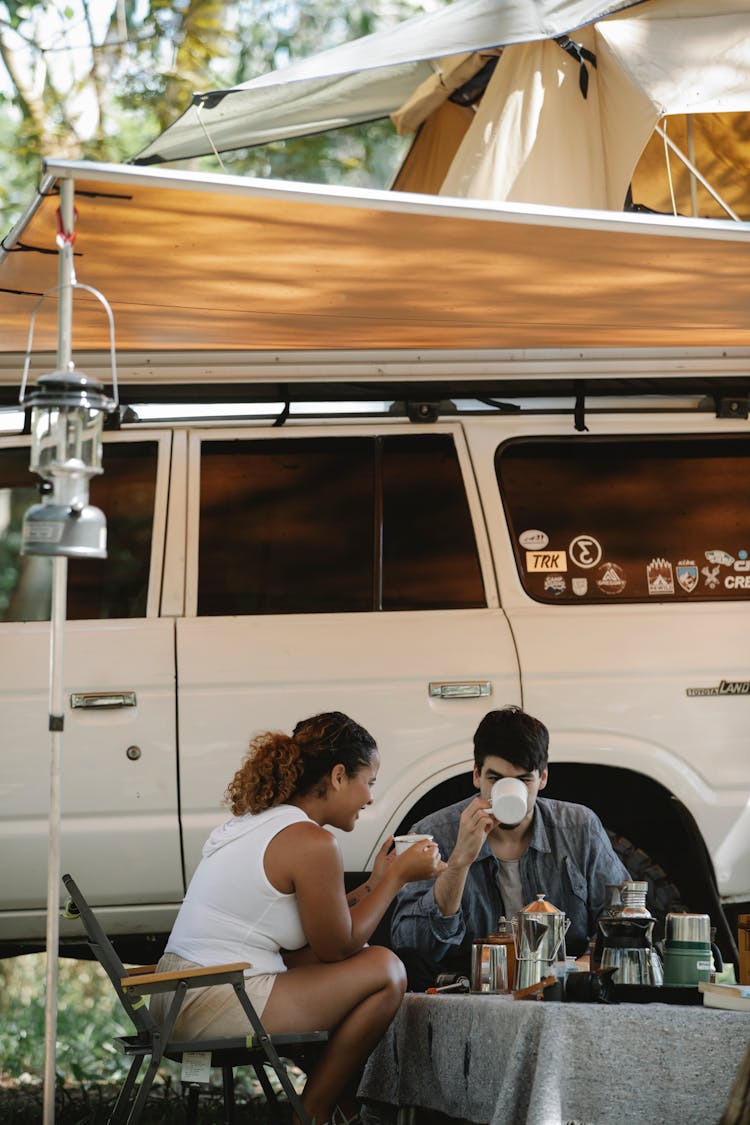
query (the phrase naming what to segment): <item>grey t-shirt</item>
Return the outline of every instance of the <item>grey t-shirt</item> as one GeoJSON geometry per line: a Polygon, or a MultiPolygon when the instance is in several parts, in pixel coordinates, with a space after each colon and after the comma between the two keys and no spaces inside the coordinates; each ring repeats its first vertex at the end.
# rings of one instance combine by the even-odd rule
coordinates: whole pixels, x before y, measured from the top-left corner
{"type": "Polygon", "coordinates": [[[504,908],[506,918],[510,918],[521,910],[526,904],[523,900],[523,895],[520,871],[520,859],[513,860],[497,860],[497,880],[504,908]]]}

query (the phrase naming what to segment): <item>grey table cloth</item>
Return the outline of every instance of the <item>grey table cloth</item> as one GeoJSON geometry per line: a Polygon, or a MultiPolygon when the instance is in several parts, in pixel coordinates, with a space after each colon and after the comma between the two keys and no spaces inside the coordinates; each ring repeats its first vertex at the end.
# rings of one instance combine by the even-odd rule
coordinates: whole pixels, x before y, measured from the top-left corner
{"type": "Polygon", "coordinates": [[[570,1121],[596,1125],[712,1125],[719,1121],[750,1036],[750,1013],[723,1011],[695,1006],[656,1004],[624,1004],[610,1005],[515,1001],[505,996],[408,994],[394,1023],[369,1059],[359,1091],[361,1097],[393,1106],[418,1106],[486,1125],[565,1125],[570,1121]]]}

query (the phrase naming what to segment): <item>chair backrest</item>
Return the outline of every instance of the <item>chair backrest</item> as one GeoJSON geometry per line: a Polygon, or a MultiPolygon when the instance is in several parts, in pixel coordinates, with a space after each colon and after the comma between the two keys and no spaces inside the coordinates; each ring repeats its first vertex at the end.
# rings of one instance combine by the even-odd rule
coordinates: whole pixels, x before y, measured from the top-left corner
{"type": "Polygon", "coordinates": [[[121,981],[128,973],[115,949],[71,875],[66,874],[61,877],[70,897],[67,909],[70,915],[77,914],[83,924],[87,937],[87,942],[92,952],[107,974],[125,1010],[139,1034],[150,1035],[158,1026],[150,1012],[147,1003],[143,997],[130,995],[122,988],[121,981]]]}

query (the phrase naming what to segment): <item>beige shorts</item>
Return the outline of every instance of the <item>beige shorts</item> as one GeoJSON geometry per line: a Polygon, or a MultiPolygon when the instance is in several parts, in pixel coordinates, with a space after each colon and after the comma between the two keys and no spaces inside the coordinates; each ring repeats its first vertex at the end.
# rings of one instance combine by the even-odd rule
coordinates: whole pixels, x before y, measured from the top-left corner
{"type": "MultiPolygon", "coordinates": [[[[191,989],[187,992],[172,1034],[172,1039],[192,1039],[228,1036],[245,1036],[253,1030],[232,986],[225,984],[211,987],[191,989]]],[[[245,991],[259,1016],[261,1017],[277,976],[274,972],[245,977],[245,991]]],[[[172,972],[200,966],[175,954],[164,953],[157,966],[157,972],[172,972]]],[[[157,1020],[163,1021],[174,993],[161,993],[150,997],[150,1009],[157,1020]]]]}

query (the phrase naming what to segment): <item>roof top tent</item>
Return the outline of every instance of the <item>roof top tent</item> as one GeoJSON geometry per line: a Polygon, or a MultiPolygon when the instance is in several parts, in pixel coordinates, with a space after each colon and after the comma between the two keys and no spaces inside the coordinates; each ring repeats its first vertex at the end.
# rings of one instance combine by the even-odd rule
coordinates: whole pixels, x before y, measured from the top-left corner
{"type": "MultiPolygon", "coordinates": [[[[3,243],[0,265],[0,402],[15,402],[32,313],[41,295],[56,286],[56,214],[60,182],[73,179],[79,215],[74,259],[79,280],[103,292],[113,307],[123,402],[184,396],[234,396],[287,394],[309,398],[382,397],[385,385],[395,397],[445,397],[577,386],[584,378],[592,393],[612,380],[644,387],[650,378],[708,389],[709,376],[746,392],[750,359],[750,223],[600,212],[272,182],[147,168],[49,161],[37,198],[3,243]]],[[[109,372],[107,324],[98,302],[83,292],[75,297],[73,344],[75,359],[92,374],[109,372]]],[[[56,344],[55,299],[41,305],[35,328],[32,375],[48,363],[56,344]]]]}
{"type": "MultiPolygon", "coordinates": [[[[244,396],[327,398],[382,397],[384,384],[399,398],[548,392],[551,385],[579,395],[615,386],[694,385],[717,397],[716,382],[746,397],[749,355],[750,28],[746,0],[459,0],[455,4],[268,74],[236,89],[196,95],[189,110],[126,167],[49,160],[38,197],[3,243],[0,268],[0,400],[11,402],[35,302],[55,285],[55,197],[62,179],[74,179],[80,217],[75,252],[79,279],[103,291],[114,309],[124,397],[244,396]],[[358,190],[165,170],[157,165],[385,116],[417,133],[392,191],[358,190]],[[724,138],[709,159],[703,135],[724,138]],[[622,211],[629,199],[647,210],[622,211]]],[[[95,301],[76,295],[74,346],[93,371],[107,371],[104,323],[95,301]]],[[[47,311],[37,319],[34,353],[54,352],[54,317],[47,311]]]]}
{"type": "Polygon", "coordinates": [[[456,197],[615,210],[631,206],[689,216],[750,218],[750,29],[746,0],[471,0],[458,2],[262,76],[235,88],[196,94],[188,110],[136,158],[139,163],[169,162],[333,129],[391,115],[398,132],[416,135],[393,188],[456,197]]]}

